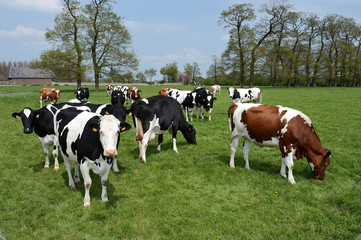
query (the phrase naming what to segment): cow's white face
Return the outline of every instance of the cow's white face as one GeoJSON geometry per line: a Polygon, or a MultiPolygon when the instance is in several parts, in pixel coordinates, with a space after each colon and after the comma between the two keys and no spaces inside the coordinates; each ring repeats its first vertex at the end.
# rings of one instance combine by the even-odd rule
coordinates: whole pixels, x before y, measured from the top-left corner
{"type": "Polygon", "coordinates": [[[228,89],[229,93],[229,97],[232,98],[233,98],[234,90],[234,89],[235,88],[231,87],[229,88],[228,89]]]}
{"type": "Polygon", "coordinates": [[[107,157],[112,157],[117,155],[117,142],[120,131],[120,121],[117,119],[112,115],[106,115],[101,118],[101,119],[99,127],[99,131],[100,141],[104,150],[104,155],[107,157]]]}

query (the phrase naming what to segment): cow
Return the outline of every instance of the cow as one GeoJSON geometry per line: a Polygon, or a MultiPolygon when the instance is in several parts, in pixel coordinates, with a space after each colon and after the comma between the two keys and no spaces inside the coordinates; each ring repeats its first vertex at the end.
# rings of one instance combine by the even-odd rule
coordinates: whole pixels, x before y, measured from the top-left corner
{"type": "Polygon", "coordinates": [[[210,90],[214,97],[218,94],[220,96],[221,89],[220,85],[214,85],[210,88],[212,89],[210,90]]]}
{"type": "Polygon", "coordinates": [[[49,151],[50,147],[54,145],[53,151],[52,153],[55,161],[54,168],[55,172],[59,169],[58,156],[57,141],[54,130],[53,123],[53,116],[57,109],[52,105],[48,105],[38,110],[34,110],[30,108],[25,108],[21,111],[12,113],[12,117],[22,120],[23,125],[25,134],[30,134],[34,131],[37,136],[42,144],[45,155],[45,163],[44,168],[49,168],[50,163],[49,162],[49,151]]]}
{"type": "Polygon", "coordinates": [[[90,206],[90,196],[89,192],[92,182],[89,171],[91,170],[101,177],[102,191],[101,196],[102,202],[108,202],[107,192],[106,188],[108,180],[108,175],[114,158],[117,154],[117,142],[120,133],[129,129],[130,125],[124,122],[120,122],[117,118],[112,115],[108,115],[102,116],[93,112],[82,111],[72,108],[58,110],[54,117],[54,129],[59,142],[59,146],[63,157],[69,180],[69,187],[74,190],[76,189],[74,181],[80,183],[79,174],[72,177],[70,161],[74,162],[76,166],[75,169],[80,165],[80,169],[84,180],[85,191],[84,202],[84,207],[90,206]]]}
{"type": "Polygon", "coordinates": [[[252,88],[246,89],[240,88],[236,89],[232,87],[226,89],[229,91],[229,97],[233,99],[233,95],[235,90],[237,90],[238,91],[240,95],[240,99],[241,103],[248,103],[252,102],[257,103],[261,103],[262,99],[262,93],[260,89],[258,88],[252,88]]]}
{"type": "Polygon", "coordinates": [[[109,84],[106,86],[106,91],[108,96],[111,96],[111,94],[113,90],[113,86],[109,84]]]}
{"type": "Polygon", "coordinates": [[[119,103],[119,104],[124,105],[126,98],[126,97],[125,93],[119,90],[114,90],[113,92],[112,90],[111,97],[111,102],[113,105],[119,103]]]}
{"type": "Polygon", "coordinates": [[[288,169],[288,181],[293,184],[296,183],[292,174],[293,166],[293,158],[299,159],[303,157],[306,157],[315,179],[324,180],[326,167],[330,164],[331,151],[322,147],[322,145],[314,129],[311,121],[306,115],[299,111],[289,108],[281,106],[254,104],[247,104],[237,103],[230,106],[228,110],[228,116],[232,139],[230,146],[231,150],[230,161],[230,167],[234,168],[234,158],[240,138],[244,137],[243,150],[244,160],[246,169],[250,169],[248,159],[249,151],[252,143],[262,147],[276,147],[280,150],[282,157],[281,169],[280,173],[282,177],[287,178],[286,171],[286,166],[288,169]]]}
{"type": "Polygon", "coordinates": [[[138,100],[139,98],[140,100],[140,96],[141,90],[136,87],[129,87],[129,91],[128,94],[131,101],[131,104],[138,100]]]}
{"type": "Polygon", "coordinates": [[[232,99],[234,103],[241,103],[241,99],[240,94],[237,89],[234,89],[233,95],[232,99]]]}
{"type": "Polygon", "coordinates": [[[119,91],[123,93],[125,97],[125,99],[127,103],[128,106],[129,100],[129,87],[125,86],[117,86],[113,88],[113,91],[119,91]]]}
{"type": "MultiPolygon", "coordinates": [[[[51,105],[48,105],[38,110],[34,110],[30,108],[25,108],[20,112],[14,112],[12,115],[14,118],[21,119],[23,124],[25,134],[30,134],[34,131],[42,144],[45,155],[45,163],[44,168],[49,168],[49,156],[50,148],[54,145],[52,153],[55,161],[54,168],[55,172],[59,169],[58,156],[58,146],[57,141],[54,130],[53,118],[56,112],[60,109],[72,107],[82,111],[92,112],[103,115],[109,114],[113,114],[120,121],[125,121],[127,113],[127,111],[124,107],[119,104],[114,105],[106,104],[92,104],[88,102],[84,103],[73,103],[68,102],[51,105]]],[[[113,162],[113,172],[119,172],[116,159],[113,162]]]]}
{"type": "Polygon", "coordinates": [[[188,111],[192,122],[193,120],[193,111],[194,105],[193,100],[193,96],[191,91],[186,91],[175,89],[171,89],[168,91],[168,95],[173,98],[177,100],[178,102],[182,107],[185,111],[186,115],[186,120],[188,123],[188,111]]]}
{"type": "Polygon", "coordinates": [[[87,101],[87,100],[89,97],[89,89],[86,87],[79,87],[76,92],[73,93],[76,94],[76,99],[78,99],[80,101],[87,101]]]}
{"type": "Polygon", "coordinates": [[[213,107],[213,102],[218,99],[216,98],[214,98],[211,92],[207,89],[199,87],[198,87],[194,89],[192,93],[193,97],[193,104],[195,104],[196,108],[197,119],[199,117],[198,112],[198,108],[200,108],[200,114],[202,119],[204,119],[204,110],[208,111],[209,115],[209,122],[211,119],[211,114],[213,107]]]}
{"type": "Polygon", "coordinates": [[[162,88],[158,91],[158,95],[168,96],[168,91],[172,89],[175,89],[173,88],[162,88]]]}
{"type": "Polygon", "coordinates": [[[40,91],[40,108],[42,108],[42,103],[45,102],[57,103],[58,100],[62,91],[54,88],[42,88],[40,91]]]}
{"type": "Polygon", "coordinates": [[[146,163],[146,151],[148,142],[153,140],[158,133],[158,143],[157,150],[160,151],[163,140],[163,133],[168,130],[172,132],[173,142],[173,151],[178,153],[176,142],[177,130],[181,131],[187,142],[191,144],[196,144],[196,132],[193,126],[188,124],[184,117],[181,107],[175,99],[168,97],[160,95],[142,99],[141,99],[133,103],[130,110],[132,114],[134,125],[136,129],[136,140],[138,143],[140,154],[139,154],[142,163],[146,163]]]}

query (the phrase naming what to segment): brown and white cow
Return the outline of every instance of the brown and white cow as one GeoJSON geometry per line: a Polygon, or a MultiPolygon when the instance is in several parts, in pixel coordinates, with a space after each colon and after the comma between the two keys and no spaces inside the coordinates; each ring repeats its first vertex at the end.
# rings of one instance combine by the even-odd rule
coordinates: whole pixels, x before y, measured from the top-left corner
{"type": "Polygon", "coordinates": [[[299,159],[303,157],[306,157],[315,179],[324,180],[326,167],[330,164],[331,151],[322,147],[322,145],[313,127],[311,120],[301,112],[287,107],[255,104],[245,104],[237,103],[230,106],[228,110],[229,123],[232,136],[230,163],[230,167],[234,168],[234,158],[240,138],[244,137],[243,154],[244,156],[245,168],[250,169],[248,159],[248,154],[252,143],[262,147],[278,147],[282,155],[281,176],[287,179],[286,172],[286,165],[288,169],[288,179],[292,184],[296,184],[292,173],[293,167],[293,158],[299,159]]]}
{"type": "Polygon", "coordinates": [[[60,92],[62,92],[63,91],[53,88],[42,88],[40,91],[40,108],[42,108],[42,102],[45,101],[50,101],[52,103],[57,103],[57,101],[60,96],[60,92]]]}
{"type": "Polygon", "coordinates": [[[158,95],[168,96],[168,91],[172,89],[175,89],[173,88],[162,88],[158,91],[158,95]]]}
{"type": "Polygon", "coordinates": [[[139,99],[140,99],[140,96],[141,90],[136,87],[129,87],[128,94],[129,92],[129,97],[131,101],[131,103],[133,103],[139,99]]]}
{"type": "Polygon", "coordinates": [[[220,85],[213,85],[211,88],[210,92],[212,93],[214,97],[217,95],[218,92],[218,95],[220,95],[221,87],[220,85]]]}
{"type": "Polygon", "coordinates": [[[111,95],[113,91],[113,86],[109,84],[106,86],[106,91],[108,96],[112,96],[111,95]]]}

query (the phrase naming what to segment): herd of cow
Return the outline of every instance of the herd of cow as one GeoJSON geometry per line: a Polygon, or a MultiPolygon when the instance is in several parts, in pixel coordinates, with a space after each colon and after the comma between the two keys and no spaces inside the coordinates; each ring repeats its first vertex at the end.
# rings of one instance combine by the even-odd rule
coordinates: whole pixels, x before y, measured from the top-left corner
{"type": "MultiPolygon", "coordinates": [[[[193,122],[193,108],[196,107],[197,119],[199,107],[201,119],[204,119],[204,111],[208,111],[210,121],[214,101],[220,96],[221,87],[217,85],[212,86],[211,90],[199,86],[192,91],[187,91],[170,88],[163,88],[159,90],[158,95],[147,98],[140,98],[141,90],[136,87],[118,86],[114,87],[107,85],[106,90],[111,99],[111,104],[93,104],[87,101],[89,97],[89,89],[82,87],[75,92],[76,98],[67,102],[57,103],[61,91],[54,88],[44,88],[40,90],[40,109],[36,110],[26,107],[20,112],[16,112],[11,115],[22,120],[25,135],[35,132],[42,144],[45,154],[45,168],[49,168],[49,148],[54,145],[52,153],[55,161],[54,169],[59,170],[58,155],[58,149],[60,149],[68,175],[70,188],[75,189],[75,183],[80,182],[79,173],[79,166],[83,177],[85,189],[84,206],[90,206],[90,198],[89,191],[92,182],[89,173],[90,169],[101,177],[102,191],[101,197],[104,202],[108,201],[106,187],[109,172],[112,164],[114,172],[118,172],[116,156],[121,132],[128,131],[132,127],[125,121],[127,115],[131,115],[136,132],[136,140],[138,144],[140,161],[146,163],[146,151],[148,143],[158,135],[158,143],[157,150],[161,149],[164,132],[169,131],[173,138],[173,151],[178,153],[176,138],[178,130],[182,133],[187,142],[191,144],[196,144],[196,129],[188,123],[188,116],[193,122]],[[74,179],[71,172],[71,162],[75,162],[74,179]],[[49,101],[53,103],[42,108],[42,101],[49,101]],[[185,117],[181,110],[185,109],[185,117]]],[[[290,183],[295,184],[292,172],[293,168],[293,158],[306,157],[315,179],[324,179],[326,167],[330,164],[331,151],[322,147],[320,140],[314,130],[311,120],[304,114],[296,110],[280,106],[261,105],[262,92],[259,88],[243,89],[238,89],[228,88],[229,96],[233,101],[228,110],[229,125],[232,136],[230,162],[230,167],[234,168],[234,158],[240,138],[244,138],[243,151],[245,168],[249,169],[248,154],[252,143],[264,147],[278,147],[282,155],[281,176],[288,179],[290,183]],[[288,171],[286,175],[286,166],[288,171]]]]}

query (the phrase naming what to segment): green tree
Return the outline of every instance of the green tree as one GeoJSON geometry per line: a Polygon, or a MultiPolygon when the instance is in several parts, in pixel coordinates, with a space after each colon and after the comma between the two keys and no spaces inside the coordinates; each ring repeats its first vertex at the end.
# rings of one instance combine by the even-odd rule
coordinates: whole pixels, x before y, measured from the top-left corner
{"type": "Polygon", "coordinates": [[[201,76],[201,72],[198,63],[194,62],[193,64],[187,63],[185,64],[184,68],[184,72],[189,76],[192,83],[194,86],[196,83],[196,79],[201,76]]]}
{"type": "Polygon", "coordinates": [[[106,75],[109,74],[111,65],[113,67],[113,71],[117,71],[120,75],[123,72],[127,73],[127,70],[136,70],[138,66],[138,61],[133,50],[129,50],[131,43],[131,36],[125,26],[120,17],[112,11],[111,1],[107,0],[92,0],[90,4],[85,5],[84,12],[86,16],[86,20],[85,24],[86,28],[86,41],[90,47],[90,51],[95,83],[95,90],[99,91],[99,81],[102,74],[106,75]]]}
{"type": "Polygon", "coordinates": [[[178,71],[178,66],[176,62],[172,62],[174,63],[167,64],[161,68],[160,72],[163,76],[163,80],[166,82],[175,82],[177,81],[178,71]]]}
{"type": "Polygon", "coordinates": [[[149,68],[151,69],[148,69],[144,71],[144,75],[148,78],[149,78],[149,81],[152,82],[152,78],[156,75],[157,71],[157,70],[153,68],[149,68]]]}

